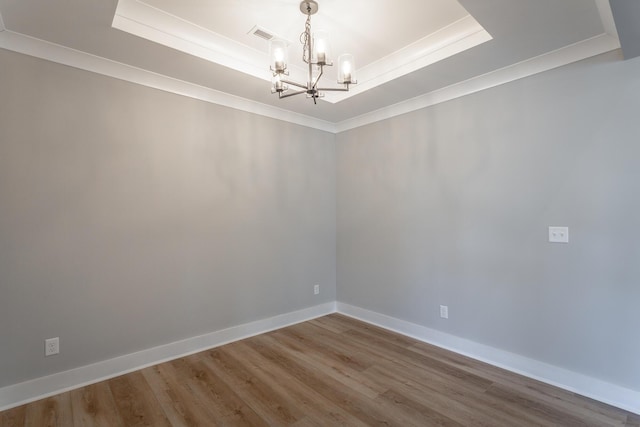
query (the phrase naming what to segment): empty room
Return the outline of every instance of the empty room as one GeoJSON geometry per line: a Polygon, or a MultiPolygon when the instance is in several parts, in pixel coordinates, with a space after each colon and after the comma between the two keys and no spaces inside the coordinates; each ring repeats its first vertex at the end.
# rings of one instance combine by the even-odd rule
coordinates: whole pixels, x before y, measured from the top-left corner
{"type": "Polygon", "coordinates": [[[0,0],[0,426],[367,426],[640,426],[640,1],[621,0],[0,0]]]}

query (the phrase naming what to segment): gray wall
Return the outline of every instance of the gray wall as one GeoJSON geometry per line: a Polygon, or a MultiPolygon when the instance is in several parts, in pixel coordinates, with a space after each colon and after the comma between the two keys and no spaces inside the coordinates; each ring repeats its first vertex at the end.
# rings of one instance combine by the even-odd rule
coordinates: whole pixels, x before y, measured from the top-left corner
{"type": "Polygon", "coordinates": [[[640,299],[640,167],[640,60],[622,62],[616,52],[334,136],[326,133],[209,104],[0,50],[0,386],[336,299],[336,273],[339,300],[640,390],[640,353],[638,303],[640,299]],[[547,244],[548,225],[570,226],[570,245],[547,244]],[[60,335],[62,354],[44,359],[43,339],[60,335]],[[449,320],[438,318],[439,303],[450,306],[449,320]],[[312,296],[312,284],[322,285],[321,296],[312,296]]]}
{"type": "Polygon", "coordinates": [[[622,62],[618,51],[337,135],[337,277],[338,301],[379,312],[625,386],[640,390],[640,143],[640,60],[622,62]],[[547,227],[552,225],[570,226],[570,244],[547,244],[547,227]],[[449,305],[449,320],[439,319],[439,304],[449,305]]]}
{"type": "Polygon", "coordinates": [[[335,300],[335,135],[178,96],[13,53],[0,49],[0,387],[5,385],[247,322],[335,300]],[[60,336],[61,355],[44,359],[44,338],[60,336]],[[313,284],[321,284],[321,295],[313,297],[313,284]]]}

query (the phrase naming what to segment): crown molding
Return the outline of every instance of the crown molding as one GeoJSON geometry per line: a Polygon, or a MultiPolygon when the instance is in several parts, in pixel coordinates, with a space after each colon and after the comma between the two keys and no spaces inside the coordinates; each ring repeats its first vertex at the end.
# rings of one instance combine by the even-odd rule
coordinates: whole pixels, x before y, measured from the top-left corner
{"type": "Polygon", "coordinates": [[[595,0],[596,5],[598,9],[605,33],[609,35],[617,40],[619,40],[616,26],[609,0],[595,0]]]}
{"type": "MultiPolygon", "coordinates": [[[[118,62],[11,31],[5,28],[0,14],[0,47],[9,50],[149,87],[219,105],[332,133],[338,133],[431,106],[549,70],[616,49],[620,47],[615,25],[608,0],[595,0],[605,30],[603,34],[503,68],[408,100],[339,122],[331,122],[250,100],[118,62]]],[[[467,37],[474,37],[481,33],[471,33],[467,37]]]]}
{"type": "Polygon", "coordinates": [[[256,114],[328,132],[335,133],[335,124],[330,122],[268,105],[177,79],[80,51],[18,33],[7,30],[0,33],[0,47],[5,49],[80,69],[176,94],[231,108],[256,114]]]}
{"type": "Polygon", "coordinates": [[[411,112],[481,91],[556,68],[616,49],[620,47],[618,39],[606,33],[597,36],[491,72],[446,87],[432,92],[337,123],[335,128],[338,133],[411,112]]]}
{"type": "Polygon", "coordinates": [[[134,0],[119,0],[112,23],[112,27],[128,33],[189,54],[270,82],[270,74],[268,68],[258,65],[269,63],[268,55],[237,42],[140,1],[134,0]]]}
{"type": "Polygon", "coordinates": [[[336,123],[336,132],[338,133],[431,106],[493,87],[566,65],[575,62],[620,48],[620,42],[609,0],[594,0],[603,26],[604,33],[598,36],[578,42],[545,54],[503,68],[423,95],[346,120],[336,123]]]}
{"type": "Polygon", "coordinates": [[[480,76],[350,119],[334,123],[257,102],[149,71],[7,30],[0,32],[0,47],[9,50],[149,87],[248,112],[332,133],[338,133],[431,106],[539,73],[616,49],[620,47],[619,40],[606,33],[480,76]]]}

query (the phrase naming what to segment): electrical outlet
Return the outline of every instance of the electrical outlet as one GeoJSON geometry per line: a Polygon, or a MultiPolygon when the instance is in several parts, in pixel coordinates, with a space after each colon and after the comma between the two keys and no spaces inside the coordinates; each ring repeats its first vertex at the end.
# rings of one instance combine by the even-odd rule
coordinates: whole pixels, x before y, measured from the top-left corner
{"type": "Polygon", "coordinates": [[[448,319],[448,306],[442,305],[440,305],[440,316],[441,318],[448,319]]]}
{"type": "Polygon", "coordinates": [[[320,291],[320,286],[318,285],[314,285],[314,295],[318,295],[320,291]]]}
{"type": "Polygon", "coordinates": [[[568,227],[549,226],[548,230],[549,234],[549,243],[569,243],[569,231],[568,227]]]}
{"type": "Polygon", "coordinates": [[[45,342],[45,356],[49,356],[57,354],[59,354],[60,351],[59,346],[59,337],[55,337],[55,338],[46,339],[45,342]]]}

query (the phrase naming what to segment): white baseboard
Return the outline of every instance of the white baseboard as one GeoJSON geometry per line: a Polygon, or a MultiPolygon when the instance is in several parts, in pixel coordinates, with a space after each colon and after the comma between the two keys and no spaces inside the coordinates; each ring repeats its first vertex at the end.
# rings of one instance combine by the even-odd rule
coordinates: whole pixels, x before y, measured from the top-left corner
{"type": "Polygon", "coordinates": [[[623,387],[522,356],[412,323],[337,301],[337,312],[357,319],[472,358],[546,383],[602,402],[640,415],[640,392],[623,387]]]}
{"type": "Polygon", "coordinates": [[[70,390],[188,355],[332,313],[337,312],[446,349],[490,364],[635,413],[640,415],[640,392],[626,388],[535,360],[402,320],[344,303],[329,302],[324,304],[217,331],[66,371],[0,388],[0,411],[5,410],[70,390]]]}
{"type": "Polygon", "coordinates": [[[324,304],[240,325],[137,352],[51,375],[0,388],[0,411],[8,409],[93,383],[98,382],[147,367],[260,334],[329,314],[336,311],[336,302],[330,302],[324,304]]]}

